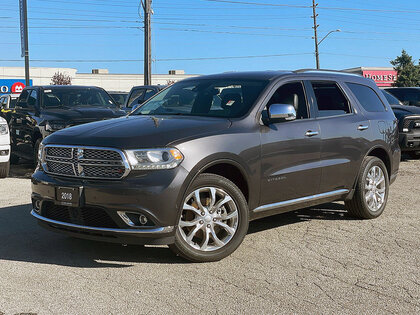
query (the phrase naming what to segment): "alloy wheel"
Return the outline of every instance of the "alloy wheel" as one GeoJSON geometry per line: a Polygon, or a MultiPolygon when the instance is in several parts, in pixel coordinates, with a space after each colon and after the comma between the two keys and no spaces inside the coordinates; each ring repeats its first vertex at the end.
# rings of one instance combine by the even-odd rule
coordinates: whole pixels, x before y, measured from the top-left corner
{"type": "Polygon", "coordinates": [[[223,247],[228,244],[235,234],[238,227],[239,217],[239,212],[237,206],[232,198],[227,192],[222,189],[214,187],[202,187],[195,190],[187,196],[183,204],[183,208],[178,227],[180,233],[183,239],[188,245],[197,250],[204,251],[214,251],[223,247]]]}
{"type": "Polygon", "coordinates": [[[373,166],[368,172],[366,177],[365,184],[365,199],[368,207],[371,211],[375,212],[380,210],[385,201],[386,187],[386,183],[384,174],[382,170],[379,166],[373,166]]]}

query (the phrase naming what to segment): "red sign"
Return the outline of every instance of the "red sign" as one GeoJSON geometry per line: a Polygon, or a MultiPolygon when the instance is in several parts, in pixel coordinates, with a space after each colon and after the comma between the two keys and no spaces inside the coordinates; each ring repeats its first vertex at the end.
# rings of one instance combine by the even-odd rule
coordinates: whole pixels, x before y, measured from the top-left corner
{"type": "Polygon", "coordinates": [[[24,88],[25,88],[25,84],[24,84],[20,82],[17,82],[13,84],[11,88],[11,92],[14,93],[21,93],[24,88]]]}
{"type": "Polygon", "coordinates": [[[363,70],[363,76],[367,78],[373,79],[377,85],[381,87],[392,86],[392,84],[396,81],[397,77],[397,71],[393,70],[363,70]]]}

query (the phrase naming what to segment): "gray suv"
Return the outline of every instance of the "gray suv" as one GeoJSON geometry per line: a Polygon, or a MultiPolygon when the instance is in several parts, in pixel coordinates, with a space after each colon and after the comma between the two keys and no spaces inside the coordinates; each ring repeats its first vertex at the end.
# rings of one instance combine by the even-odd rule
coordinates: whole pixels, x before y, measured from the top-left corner
{"type": "Polygon", "coordinates": [[[373,81],[356,75],[334,72],[301,70],[293,72],[276,71],[233,73],[204,76],[183,80],[160,92],[126,117],[80,125],[56,132],[43,140],[39,153],[39,165],[32,177],[32,214],[45,228],[77,237],[128,244],[167,244],[176,253],[189,260],[197,262],[219,260],[231,254],[242,242],[247,232],[249,221],[268,216],[332,201],[344,201],[350,215],[366,219],[376,218],[382,214],[387,202],[389,186],[397,176],[400,158],[397,121],[387,101],[373,81]]]}

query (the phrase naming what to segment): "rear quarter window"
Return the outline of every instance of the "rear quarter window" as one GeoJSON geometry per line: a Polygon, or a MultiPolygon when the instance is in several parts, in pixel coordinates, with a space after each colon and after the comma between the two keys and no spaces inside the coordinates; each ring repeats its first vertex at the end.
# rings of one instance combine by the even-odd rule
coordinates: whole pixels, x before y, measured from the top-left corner
{"type": "Polygon", "coordinates": [[[375,91],[369,87],[364,85],[353,83],[346,83],[364,109],[368,112],[385,112],[386,108],[385,106],[375,91]]]}

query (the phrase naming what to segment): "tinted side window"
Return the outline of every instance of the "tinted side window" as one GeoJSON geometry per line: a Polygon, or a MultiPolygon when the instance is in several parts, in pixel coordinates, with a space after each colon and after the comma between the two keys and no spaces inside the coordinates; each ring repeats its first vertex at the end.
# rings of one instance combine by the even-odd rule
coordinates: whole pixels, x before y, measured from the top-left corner
{"type": "Polygon", "coordinates": [[[36,90],[32,90],[31,94],[29,95],[27,103],[29,107],[34,107],[37,103],[37,101],[38,97],[37,92],[36,90]]]}
{"type": "Polygon", "coordinates": [[[267,105],[267,109],[271,104],[289,104],[294,106],[297,114],[296,118],[301,119],[308,118],[308,109],[303,86],[301,82],[294,82],[285,84],[278,88],[269,101],[267,105]]]}
{"type": "Polygon", "coordinates": [[[374,90],[367,86],[353,83],[346,83],[364,109],[369,112],[385,112],[385,107],[384,105],[374,90]]]}
{"type": "Polygon", "coordinates": [[[27,99],[31,90],[23,90],[20,95],[18,100],[17,105],[23,108],[26,108],[27,106],[27,99]]]}
{"type": "Polygon", "coordinates": [[[335,82],[311,82],[315,96],[317,104],[317,108],[319,116],[322,117],[335,116],[340,115],[347,114],[351,112],[348,100],[335,82]]]}
{"type": "Polygon", "coordinates": [[[138,90],[134,90],[131,94],[128,101],[128,106],[126,106],[131,108],[134,105],[136,105],[139,99],[142,99],[145,91],[145,89],[136,89],[138,90]]]}

